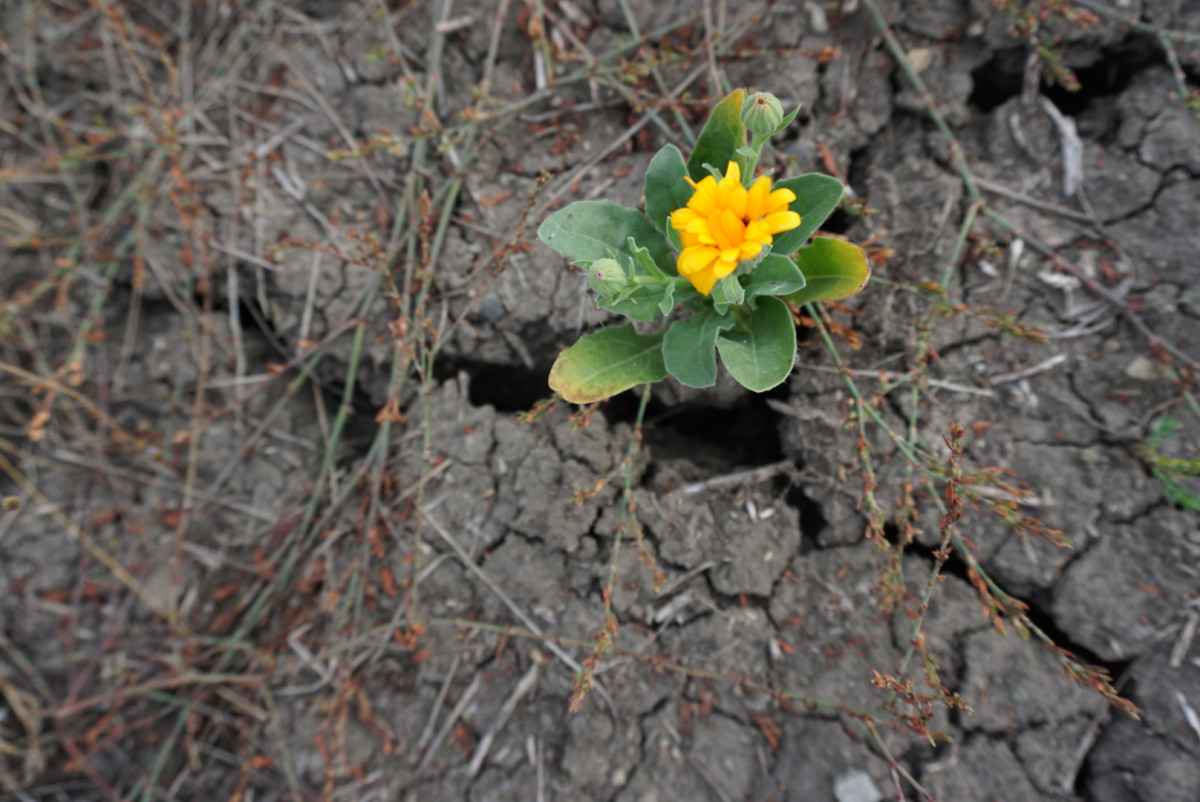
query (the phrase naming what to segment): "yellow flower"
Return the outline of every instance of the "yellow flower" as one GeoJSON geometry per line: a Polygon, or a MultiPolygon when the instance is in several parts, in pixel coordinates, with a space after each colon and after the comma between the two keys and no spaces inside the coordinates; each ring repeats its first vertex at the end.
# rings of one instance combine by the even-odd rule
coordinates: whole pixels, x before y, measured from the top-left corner
{"type": "Polygon", "coordinates": [[[792,191],[782,188],[772,191],[770,177],[760,176],[748,190],[742,185],[738,163],[730,161],[724,176],[719,182],[711,175],[697,183],[685,177],[695,190],[686,207],[675,210],[670,217],[671,226],[680,233],[683,250],[677,260],[678,273],[687,278],[700,293],[708,296],[716,282],[734,272],[740,261],[757,257],[764,246],[773,242],[773,235],[796,228],[801,224],[801,216],[787,207],[796,197],[792,191]]]}

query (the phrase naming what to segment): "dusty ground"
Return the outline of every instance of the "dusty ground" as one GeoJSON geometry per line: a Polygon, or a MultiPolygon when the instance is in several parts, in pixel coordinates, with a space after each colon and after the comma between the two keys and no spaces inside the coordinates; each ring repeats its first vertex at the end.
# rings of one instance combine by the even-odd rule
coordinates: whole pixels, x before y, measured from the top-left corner
{"type": "Polygon", "coordinates": [[[983,1],[886,3],[882,11],[947,130],[894,57],[868,3],[532,2],[0,2],[0,469],[0,744],[0,799],[813,800],[1193,800],[1200,798],[1199,489],[1200,411],[1191,390],[1200,353],[1200,121],[1177,94],[1200,84],[1196,4],[1134,0],[1092,23],[1051,14],[1038,33],[1058,42],[1039,62],[1007,13],[983,1]],[[804,111],[775,154],[778,169],[833,172],[849,183],[850,201],[827,228],[874,249],[877,280],[851,303],[806,320],[799,366],[785,387],[760,398],[724,379],[711,391],[655,386],[634,451],[639,396],[617,398],[578,427],[562,404],[527,422],[557,351],[607,318],[591,306],[585,282],[528,233],[557,204],[590,196],[637,204],[648,159],[666,141],[687,149],[713,98],[739,85],[773,92],[804,111]],[[943,527],[952,422],[963,422],[959,522],[943,527]],[[617,534],[614,649],[596,654],[617,534]],[[1142,717],[1127,717],[1096,692],[1103,668],[1142,717]],[[595,689],[568,714],[577,669],[595,653],[595,689]],[[1079,92],[1039,81],[1058,59],[1079,78],[1079,92]],[[880,675],[909,680],[922,705],[892,699],[880,675]],[[942,738],[927,742],[910,716],[925,707],[942,738]],[[939,665],[941,690],[927,685],[924,658],[939,665]],[[1078,189],[1063,184],[1070,163],[1082,169],[1078,189]],[[1072,549],[1038,537],[1061,529],[1072,549]],[[891,610],[881,592],[909,589],[891,610]]]}

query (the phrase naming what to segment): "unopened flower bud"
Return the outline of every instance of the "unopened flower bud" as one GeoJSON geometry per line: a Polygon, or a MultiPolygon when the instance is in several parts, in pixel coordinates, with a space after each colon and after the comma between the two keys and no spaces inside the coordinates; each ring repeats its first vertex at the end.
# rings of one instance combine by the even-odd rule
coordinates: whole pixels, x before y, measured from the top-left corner
{"type": "Polygon", "coordinates": [[[769,136],[777,131],[784,119],[783,109],[779,100],[772,93],[758,92],[747,98],[742,107],[740,114],[742,122],[751,133],[757,136],[764,137],[769,136]]]}
{"type": "Polygon", "coordinates": [[[624,268],[615,260],[608,258],[602,258],[591,263],[587,270],[588,280],[593,290],[599,295],[603,297],[614,295],[625,287],[627,280],[624,268]]]}

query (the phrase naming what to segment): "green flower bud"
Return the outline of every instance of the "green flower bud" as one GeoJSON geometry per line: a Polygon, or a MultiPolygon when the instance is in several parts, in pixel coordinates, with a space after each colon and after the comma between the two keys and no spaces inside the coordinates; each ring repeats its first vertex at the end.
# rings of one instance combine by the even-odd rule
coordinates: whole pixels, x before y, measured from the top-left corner
{"type": "Polygon", "coordinates": [[[767,137],[776,132],[782,124],[784,117],[782,105],[778,99],[771,93],[758,92],[748,97],[742,106],[740,114],[742,122],[751,133],[759,137],[767,137]]]}
{"type": "Polygon", "coordinates": [[[611,296],[619,292],[625,287],[627,280],[625,270],[617,261],[607,258],[602,258],[591,263],[587,270],[588,281],[595,292],[602,297],[611,296]]]}

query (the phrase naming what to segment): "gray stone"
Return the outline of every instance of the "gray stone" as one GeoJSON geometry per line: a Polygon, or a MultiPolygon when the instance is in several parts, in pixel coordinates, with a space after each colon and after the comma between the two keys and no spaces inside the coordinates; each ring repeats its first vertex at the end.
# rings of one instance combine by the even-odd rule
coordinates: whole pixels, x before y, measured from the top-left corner
{"type": "Polygon", "coordinates": [[[871,779],[870,775],[860,769],[837,777],[834,784],[834,795],[838,802],[881,802],[883,796],[871,779]]]}

